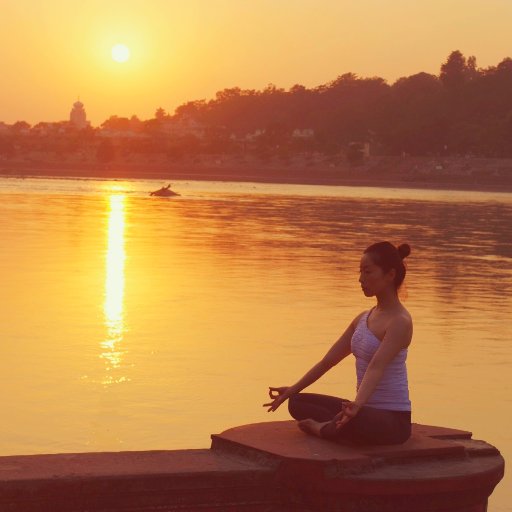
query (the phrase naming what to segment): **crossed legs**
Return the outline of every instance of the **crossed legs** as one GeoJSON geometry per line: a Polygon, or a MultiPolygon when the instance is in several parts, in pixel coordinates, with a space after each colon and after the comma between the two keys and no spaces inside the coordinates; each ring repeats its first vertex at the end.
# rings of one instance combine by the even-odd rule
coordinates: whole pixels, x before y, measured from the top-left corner
{"type": "Polygon", "coordinates": [[[292,417],[299,420],[298,427],[305,432],[323,438],[343,443],[347,441],[359,444],[400,444],[406,441],[411,435],[411,411],[395,411],[365,406],[361,407],[357,415],[342,427],[337,429],[333,417],[342,410],[342,405],[347,399],[332,396],[313,393],[299,393],[289,398],[288,409],[292,417]]]}
{"type": "Polygon", "coordinates": [[[333,417],[341,411],[343,402],[348,400],[332,396],[313,393],[299,393],[289,398],[288,403],[288,409],[292,417],[298,420],[298,427],[305,432],[321,437],[325,437],[322,433],[322,429],[333,422],[333,417]]]}

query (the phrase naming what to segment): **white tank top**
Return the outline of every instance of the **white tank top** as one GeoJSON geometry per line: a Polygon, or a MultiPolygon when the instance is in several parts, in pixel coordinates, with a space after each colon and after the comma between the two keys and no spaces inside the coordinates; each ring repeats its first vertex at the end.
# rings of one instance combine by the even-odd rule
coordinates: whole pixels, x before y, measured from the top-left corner
{"type": "MultiPolygon", "coordinates": [[[[375,408],[402,411],[411,411],[411,403],[409,396],[406,362],[408,348],[403,348],[387,366],[381,379],[371,396],[364,405],[375,408]]],[[[368,329],[367,320],[371,310],[362,315],[351,339],[351,349],[356,359],[357,389],[358,390],[367,368],[381,341],[368,329]]]]}

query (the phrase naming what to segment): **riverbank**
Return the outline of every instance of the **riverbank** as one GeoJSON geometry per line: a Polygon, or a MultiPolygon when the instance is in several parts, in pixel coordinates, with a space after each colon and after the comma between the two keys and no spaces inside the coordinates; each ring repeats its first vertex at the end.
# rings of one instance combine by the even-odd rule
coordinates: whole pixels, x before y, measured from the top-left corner
{"type": "Polygon", "coordinates": [[[512,192],[512,159],[469,158],[451,157],[442,158],[424,157],[371,157],[359,165],[351,165],[335,158],[324,159],[293,159],[284,162],[273,158],[263,162],[252,159],[197,157],[176,162],[163,159],[132,159],[128,161],[117,161],[106,164],[71,161],[0,161],[0,175],[6,177],[54,177],[120,179],[190,180],[261,182],[265,183],[387,187],[396,188],[413,188],[512,192]]]}

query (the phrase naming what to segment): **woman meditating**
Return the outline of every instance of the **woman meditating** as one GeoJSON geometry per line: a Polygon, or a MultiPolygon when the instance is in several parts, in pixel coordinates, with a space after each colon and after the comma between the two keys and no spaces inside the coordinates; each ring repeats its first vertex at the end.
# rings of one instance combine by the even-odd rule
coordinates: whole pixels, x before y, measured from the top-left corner
{"type": "Polygon", "coordinates": [[[269,387],[269,396],[273,401],[263,406],[270,406],[267,412],[274,411],[287,399],[289,412],[293,418],[297,419],[299,428],[309,434],[342,443],[367,444],[401,444],[411,436],[411,404],[409,397],[406,363],[407,351],[412,338],[413,328],[411,316],[399,300],[398,292],[407,271],[402,260],[410,254],[410,245],[402,244],[398,248],[388,242],[379,242],[368,247],[361,258],[359,279],[364,295],[368,297],[376,296],[377,305],[359,314],[321,360],[292,387],[269,387]],[[357,380],[357,393],[354,400],[313,393],[299,393],[314,382],[351,353],[355,356],[357,380]]]}

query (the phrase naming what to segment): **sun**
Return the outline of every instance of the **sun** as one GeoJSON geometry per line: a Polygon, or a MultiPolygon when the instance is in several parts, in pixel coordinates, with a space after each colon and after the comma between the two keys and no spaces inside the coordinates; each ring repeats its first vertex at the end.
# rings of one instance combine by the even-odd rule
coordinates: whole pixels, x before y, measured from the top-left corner
{"type": "Polygon", "coordinates": [[[117,44],[112,47],[111,53],[112,57],[112,59],[117,62],[122,63],[123,63],[129,60],[130,56],[130,51],[128,47],[126,45],[122,44],[117,44]]]}

